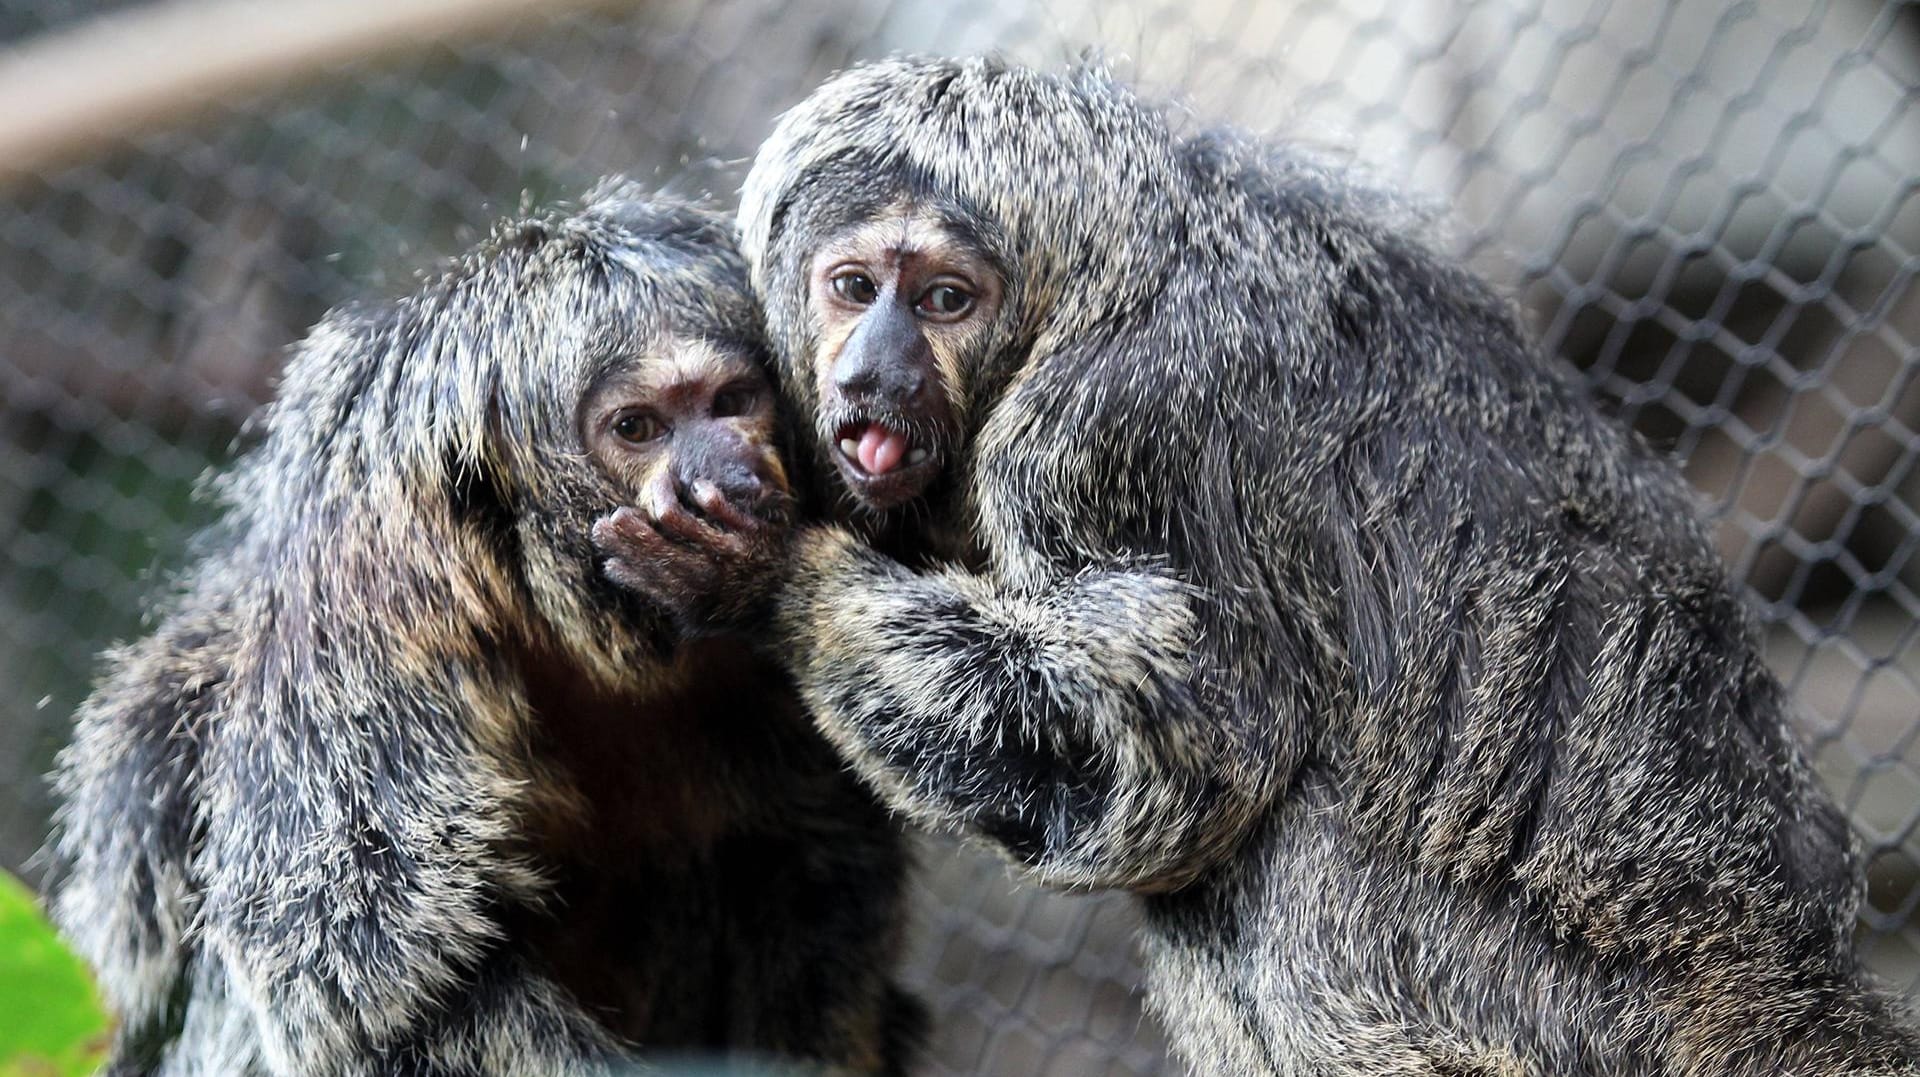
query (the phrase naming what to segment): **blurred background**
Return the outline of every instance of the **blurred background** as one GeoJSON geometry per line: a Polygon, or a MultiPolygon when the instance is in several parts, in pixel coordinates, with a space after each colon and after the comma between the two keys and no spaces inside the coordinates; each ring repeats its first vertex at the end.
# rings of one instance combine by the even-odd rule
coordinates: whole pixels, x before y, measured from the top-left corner
{"type": "MultiPolygon", "coordinates": [[[[1861,942],[1873,966],[1910,992],[1920,986],[1920,770],[1920,467],[1920,6],[1893,0],[1180,0],[1176,3],[668,0],[636,4],[491,0],[0,0],[0,639],[0,865],[34,882],[48,804],[43,779],[104,645],[141,632],[142,598],[206,517],[195,483],[244,443],[244,420],[270,393],[286,347],[329,306],[354,295],[392,293],[523,205],[579,195],[600,174],[619,171],[730,205],[746,160],[776,115],[834,69],[891,51],[998,51],[1015,59],[1060,65],[1092,47],[1137,83],[1184,97],[1193,124],[1223,120],[1345,148],[1386,176],[1452,207],[1454,247],[1516,295],[1549,348],[1577,366],[1599,397],[1684,465],[1767,629],[1771,660],[1796,693],[1818,770],[1850,813],[1872,858],[1861,942]]],[[[1016,885],[998,865],[940,842],[927,845],[912,974],[939,1017],[928,1073],[1175,1073],[1137,1004],[1131,911],[1122,899],[1056,896],[1016,885]]]]}

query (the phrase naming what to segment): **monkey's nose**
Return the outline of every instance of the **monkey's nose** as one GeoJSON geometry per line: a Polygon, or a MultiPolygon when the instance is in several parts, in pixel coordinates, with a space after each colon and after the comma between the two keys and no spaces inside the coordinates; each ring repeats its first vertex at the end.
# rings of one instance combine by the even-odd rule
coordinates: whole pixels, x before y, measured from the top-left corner
{"type": "Polygon", "coordinates": [[[903,365],[865,364],[836,372],[835,387],[846,400],[857,405],[886,405],[894,407],[911,407],[920,402],[927,389],[928,380],[924,371],[903,365]]]}
{"type": "Polygon", "coordinates": [[[745,509],[757,509],[772,493],[771,483],[754,464],[740,462],[727,465],[708,477],[727,500],[745,509]]]}

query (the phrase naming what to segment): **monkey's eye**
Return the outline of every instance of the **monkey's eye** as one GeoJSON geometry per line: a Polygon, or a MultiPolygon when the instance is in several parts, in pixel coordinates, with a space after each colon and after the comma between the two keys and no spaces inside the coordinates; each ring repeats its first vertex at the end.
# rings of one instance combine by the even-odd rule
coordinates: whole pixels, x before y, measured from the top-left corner
{"type": "Polygon", "coordinates": [[[878,296],[878,288],[872,278],[863,273],[855,271],[848,271],[835,275],[830,281],[837,295],[848,302],[863,306],[872,304],[878,296]]]}
{"type": "Polygon", "coordinates": [[[612,426],[613,432],[622,439],[635,444],[641,444],[655,440],[667,433],[665,425],[653,416],[643,413],[628,413],[616,419],[612,426]]]}
{"type": "Polygon", "coordinates": [[[715,418],[730,418],[746,414],[752,410],[758,399],[757,389],[743,387],[723,390],[714,396],[711,406],[711,415],[715,418]]]}
{"type": "Polygon", "coordinates": [[[965,314],[973,306],[973,296],[961,288],[950,284],[941,284],[928,289],[920,298],[916,305],[921,312],[939,317],[952,318],[965,314]]]}

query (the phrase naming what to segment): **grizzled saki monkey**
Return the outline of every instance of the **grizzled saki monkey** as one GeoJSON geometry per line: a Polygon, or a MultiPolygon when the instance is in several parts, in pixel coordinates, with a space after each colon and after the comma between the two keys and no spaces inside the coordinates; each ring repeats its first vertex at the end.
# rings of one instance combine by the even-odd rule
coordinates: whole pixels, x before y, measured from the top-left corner
{"type": "Polygon", "coordinates": [[[1868,986],[1849,942],[1861,881],[1846,821],[1817,786],[1782,717],[1788,703],[1674,473],[1597,411],[1528,344],[1508,303],[1428,247],[1396,203],[1301,150],[1223,132],[1176,134],[1165,116],[1095,71],[1056,76],[979,61],[890,60],[837,77],[782,119],[745,181],[741,232],[787,392],[814,420],[817,456],[850,497],[846,524],[801,532],[776,615],[804,696],[825,732],[892,803],[928,824],[974,834],[1054,886],[1128,889],[1145,899],[1152,1002],[1197,1070],[1219,1074],[1726,1075],[1920,1073],[1920,1050],[1890,997],[1868,986]]]}
{"type": "Polygon", "coordinates": [[[917,1009],[892,986],[905,866],[903,837],[806,719],[788,678],[727,636],[684,633],[668,610],[694,613],[705,626],[739,615],[782,554],[790,501],[758,313],[724,219],[610,184],[578,210],[513,222],[407,300],[329,315],[294,355],[261,443],[220,484],[225,514],[150,638],[114,654],[61,760],[52,909],[92,963],[121,1018],[113,1074],[540,1075],[613,1072],[659,1052],[737,1052],[807,1062],[837,1073],[900,1073],[917,1009]],[[590,534],[596,516],[637,501],[688,542],[663,561],[623,568],[622,588],[604,578],[590,534]]]}

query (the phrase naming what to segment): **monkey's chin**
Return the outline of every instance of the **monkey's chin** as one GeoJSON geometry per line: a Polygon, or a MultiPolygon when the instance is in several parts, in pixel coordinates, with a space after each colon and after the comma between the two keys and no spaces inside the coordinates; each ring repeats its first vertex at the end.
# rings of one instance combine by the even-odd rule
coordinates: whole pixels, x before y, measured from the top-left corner
{"type": "Polygon", "coordinates": [[[884,474],[876,475],[867,472],[857,463],[836,452],[835,459],[844,482],[851,493],[867,508],[879,511],[889,510],[908,503],[919,497],[939,474],[940,461],[931,455],[920,463],[900,466],[884,474]]]}

